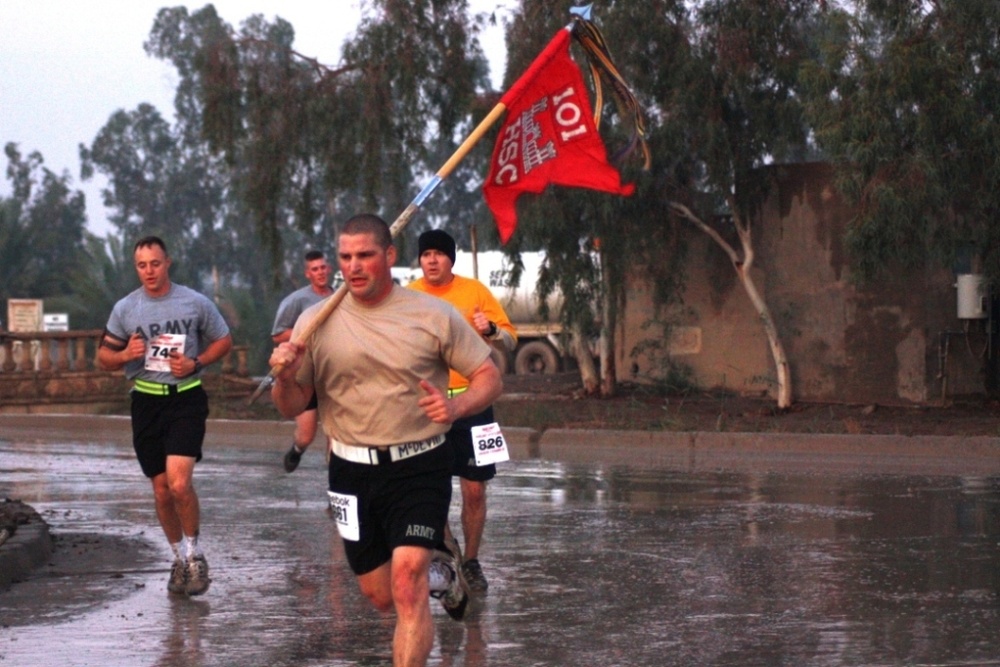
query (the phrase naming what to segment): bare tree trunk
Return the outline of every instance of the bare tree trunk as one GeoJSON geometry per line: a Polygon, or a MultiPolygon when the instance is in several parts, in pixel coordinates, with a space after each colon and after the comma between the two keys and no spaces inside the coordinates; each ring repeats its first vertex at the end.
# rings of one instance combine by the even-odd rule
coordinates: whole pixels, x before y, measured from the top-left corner
{"type": "Polygon", "coordinates": [[[609,283],[609,273],[605,264],[605,257],[603,251],[598,254],[601,262],[601,281],[602,287],[601,310],[601,321],[599,343],[600,371],[601,384],[599,393],[603,397],[610,397],[616,394],[616,367],[614,355],[614,323],[613,292],[609,283]]]}
{"type": "Polygon", "coordinates": [[[714,229],[707,225],[686,206],[672,201],[670,207],[709,236],[726,252],[763,325],[775,364],[778,387],[777,396],[777,408],[786,409],[791,406],[793,397],[789,364],[775,324],[767,304],[756,287],[751,275],[751,270],[754,257],[750,227],[734,215],[734,225],[741,242],[742,256],[714,229]]]}
{"type": "Polygon", "coordinates": [[[771,352],[776,368],[778,386],[777,407],[782,410],[790,407],[792,403],[792,393],[789,364],[768,306],[758,291],[747,267],[742,266],[737,268],[737,272],[750,299],[757,311],[767,336],[771,352]]]}
{"type": "Polygon", "coordinates": [[[611,397],[615,395],[617,384],[615,378],[615,369],[616,367],[613,352],[613,341],[602,332],[600,340],[600,374],[601,378],[600,389],[600,395],[603,397],[611,397]]]}
{"type": "Polygon", "coordinates": [[[573,329],[571,342],[573,354],[578,363],[584,394],[589,396],[597,393],[599,388],[599,379],[588,342],[578,326],[573,329]]]}

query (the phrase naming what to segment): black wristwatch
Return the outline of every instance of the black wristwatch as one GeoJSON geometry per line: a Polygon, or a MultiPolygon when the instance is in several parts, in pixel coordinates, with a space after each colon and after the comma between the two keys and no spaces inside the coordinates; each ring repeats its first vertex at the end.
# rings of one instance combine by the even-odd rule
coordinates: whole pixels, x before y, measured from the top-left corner
{"type": "Polygon", "coordinates": [[[490,338],[494,338],[498,332],[498,328],[496,324],[492,321],[489,322],[490,327],[488,331],[484,337],[490,338]]]}
{"type": "Polygon", "coordinates": [[[195,375],[202,370],[203,366],[200,360],[196,356],[194,359],[194,370],[191,375],[195,375]]]}

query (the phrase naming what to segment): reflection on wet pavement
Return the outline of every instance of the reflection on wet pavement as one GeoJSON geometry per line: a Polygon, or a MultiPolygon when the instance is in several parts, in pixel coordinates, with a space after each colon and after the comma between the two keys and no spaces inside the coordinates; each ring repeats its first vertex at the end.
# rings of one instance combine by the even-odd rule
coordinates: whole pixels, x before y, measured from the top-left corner
{"type": "MultiPolygon", "coordinates": [[[[467,620],[456,624],[435,605],[436,641],[430,664],[447,666],[612,665],[998,665],[1000,655],[1000,479],[871,475],[707,474],[535,461],[508,462],[490,488],[490,514],[481,560],[490,582],[489,595],[476,599],[467,620]]],[[[0,595],[0,665],[221,665],[389,665],[392,620],[373,611],[358,591],[325,510],[325,473],[320,455],[308,456],[294,476],[282,472],[280,443],[270,452],[215,447],[195,473],[203,511],[203,543],[212,568],[212,587],[204,598],[170,598],[164,589],[170,560],[154,517],[148,490],[127,448],[111,445],[43,445],[0,441],[4,472],[0,493],[33,504],[61,541],[52,565],[0,595]],[[116,539],[93,541],[96,532],[116,539]]]]}

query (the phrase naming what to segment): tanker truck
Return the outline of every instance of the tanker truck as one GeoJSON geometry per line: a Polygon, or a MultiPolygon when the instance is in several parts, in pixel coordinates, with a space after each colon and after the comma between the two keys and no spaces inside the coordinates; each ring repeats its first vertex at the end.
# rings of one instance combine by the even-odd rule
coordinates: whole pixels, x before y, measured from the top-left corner
{"type": "MultiPolygon", "coordinates": [[[[495,347],[494,359],[502,373],[533,374],[549,374],[570,369],[574,363],[562,325],[555,321],[544,321],[538,313],[537,278],[545,257],[544,252],[523,252],[521,256],[524,267],[518,286],[512,286],[510,262],[502,251],[486,251],[475,253],[475,269],[473,253],[458,250],[453,270],[456,275],[478,278],[488,288],[501,304],[517,331],[518,343],[511,355],[495,347]]],[[[396,268],[392,270],[395,281],[403,285],[422,276],[419,268],[396,268]]],[[[547,300],[550,317],[558,317],[562,298],[555,294],[547,300]]]]}

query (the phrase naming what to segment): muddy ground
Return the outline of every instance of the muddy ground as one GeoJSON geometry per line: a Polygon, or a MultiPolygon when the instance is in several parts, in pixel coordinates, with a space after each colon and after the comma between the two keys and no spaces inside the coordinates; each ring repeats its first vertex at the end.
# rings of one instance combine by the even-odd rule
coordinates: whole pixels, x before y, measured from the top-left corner
{"type": "MultiPolygon", "coordinates": [[[[505,377],[505,393],[495,406],[498,419],[504,427],[599,429],[775,433],[982,436],[1000,437],[1000,402],[983,398],[953,399],[943,406],[908,407],[861,404],[841,404],[797,403],[788,411],[778,411],[771,399],[710,392],[663,393],[644,387],[622,384],[613,398],[584,397],[577,373],[505,377]]],[[[245,396],[224,399],[215,396],[210,400],[212,417],[231,419],[282,419],[266,396],[249,406],[245,396]]],[[[19,501],[0,498],[0,531],[14,532],[23,523],[42,520],[33,509],[19,501]]],[[[127,414],[127,404],[123,403],[116,414],[127,414]]]]}

